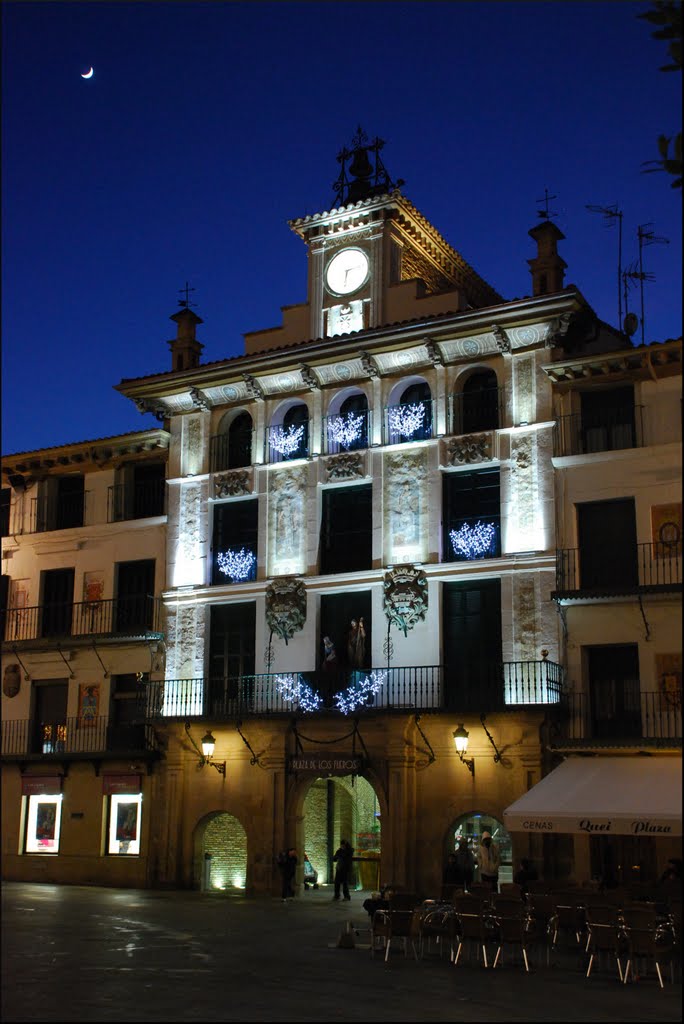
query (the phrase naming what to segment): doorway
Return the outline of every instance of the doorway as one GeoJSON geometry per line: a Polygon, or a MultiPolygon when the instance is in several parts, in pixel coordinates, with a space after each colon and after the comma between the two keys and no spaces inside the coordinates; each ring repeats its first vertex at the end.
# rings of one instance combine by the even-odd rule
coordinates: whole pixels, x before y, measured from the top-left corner
{"type": "Polygon", "coordinates": [[[200,821],[196,831],[194,880],[199,880],[199,887],[202,891],[227,892],[244,891],[247,883],[247,838],[245,830],[239,820],[234,816],[226,812],[217,812],[200,821]]]}
{"type": "Polygon", "coordinates": [[[334,867],[333,858],[342,838],[346,838],[354,848],[353,870],[349,888],[374,890],[379,888],[381,841],[381,819],[379,803],[374,788],[365,778],[358,776],[341,776],[332,778],[318,778],[312,782],[304,801],[303,841],[305,846],[302,854],[309,862],[319,885],[331,885],[334,879],[334,867]]]}

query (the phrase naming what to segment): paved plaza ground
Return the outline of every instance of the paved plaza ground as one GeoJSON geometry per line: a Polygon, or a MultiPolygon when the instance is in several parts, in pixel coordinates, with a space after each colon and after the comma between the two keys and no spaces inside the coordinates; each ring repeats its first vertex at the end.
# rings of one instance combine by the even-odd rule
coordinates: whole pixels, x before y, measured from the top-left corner
{"type": "Polygon", "coordinates": [[[366,894],[354,893],[351,903],[333,903],[329,887],[305,891],[294,901],[181,891],[146,891],[5,882],[2,891],[2,1019],[5,1024],[54,1021],[105,1022],[289,1022],[518,1021],[619,1022],[681,1021],[681,969],[661,992],[654,973],[621,987],[612,968],[604,965],[586,980],[582,955],[570,948],[558,954],[550,966],[536,960],[529,976],[513,959],[494,971],[469,960],[456,967],[435,952],[419,961],[393,949],[388,963],[369,952],[368,919],[360,904],[366,894]],[[335,943],[349,921],[358,931],[355,949],[338,949],[335,943]]]}

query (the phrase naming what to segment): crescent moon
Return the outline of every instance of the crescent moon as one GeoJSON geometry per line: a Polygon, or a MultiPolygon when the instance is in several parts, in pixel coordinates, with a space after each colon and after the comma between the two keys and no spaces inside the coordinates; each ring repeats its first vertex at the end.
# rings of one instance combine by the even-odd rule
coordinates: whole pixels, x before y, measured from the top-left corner
{"type": "Polygon", "coordinates": [[[94,68],[91,66],[88,72],[80,74],[83,79],[89,79],[93,77],[94,72],[94,68]]]}

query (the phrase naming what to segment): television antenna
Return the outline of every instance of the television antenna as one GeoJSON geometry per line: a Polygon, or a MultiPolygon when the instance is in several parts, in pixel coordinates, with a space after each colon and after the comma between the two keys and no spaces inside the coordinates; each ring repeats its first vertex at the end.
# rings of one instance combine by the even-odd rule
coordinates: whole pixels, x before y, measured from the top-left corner
{"type": "Polygon", "coordinates": [[[550,194],[547,188],[544,189],[544,197],[536,199],[535,202],[540,203],[544,203],[544,210],[538,210],[537,215],[543,219],[548,220],[558,215],[556,212],[549,210],[549,204],[550,200],[558,198],[559,196],[550,194]]]}
{"type": "Polygon", "coordinates": [[[177,300],[180,307],[189,309],[192,306],[196,306],[196,303],[190,301],[189,294],[195,291],[195,287],[190,287],[188,282],[186,280],[184,288],[178,290],[181,295],[185,294],[185,298],[177,300]]]}
{"type": "Polygon", "coordinates": [[[641,326],[642,344],[645,344],[645,324],[644,301],[644,292],[643,285],[645,280],[655,280],[654,275],[645,274],[643,270],[643,249],[645,245],[662,244],[669,244],[669,240],[661,236],[656,236],[653,230],[653,226],[652,221],[638,226],[637,232],[639,247],[639,276],[641,295],[641,326]]]}
{"type": "Polygon", "coordinates": [[[618,326],[622,325],[622,231],[623,211],[619,210],[617,204],[613,204],[609,206],[591,205],[587,204],[585,208],[591,212],[602,213],[604,220],[604,226],[608,227],[612,227],[617,220],[618,226],[618,256],[617,279],[618,307],[618,326]]]}

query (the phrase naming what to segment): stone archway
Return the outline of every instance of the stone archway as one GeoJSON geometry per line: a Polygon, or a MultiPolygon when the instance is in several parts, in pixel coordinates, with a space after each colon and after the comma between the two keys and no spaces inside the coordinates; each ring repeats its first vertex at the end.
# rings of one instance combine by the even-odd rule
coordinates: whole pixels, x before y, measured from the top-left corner
{"type": "Polygon", "coordinates": [[[244,828],[236,817],[224,811],[218,811],[207,815],[197,825],[195,831],[193,876],[196,887],[206,891],[243,891],[247,885],[247,836],[244,828]]]}
{"type": "Polygon", "coordinates": [[[351,884],[357,889],[374,889],[378,886],[381,850],[381,822],[382,814],[379,796],[372,782],[362,776],[333,776],[316,778],[310,781],[302,795],[301,825],[300,829],[302,862],[306,854],[316,874],[319,885],[330,885],[333,881],[332,856],[342,838],[348,838],[355,850],[354,874],[351,884]]]}
{"type": "Polygon", "coordinates": [[[460,816],[448,828],[445,839],[445,848],[443,854],[443,863],[445,864],[449,853],[454,852],[461,836],[465,836],[468,840],[473,853],[477,860],[477,850],[483,830],[489,831],[499,847],[501,855],[501,865],[499,873],[499,883],[512,881],[513,866],[512,861],[512,841],[509,833],[498,819],[484,812],[472,811],[460,816]]]}

